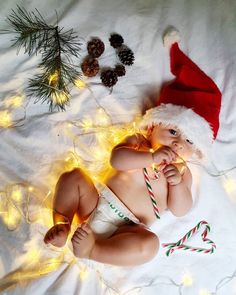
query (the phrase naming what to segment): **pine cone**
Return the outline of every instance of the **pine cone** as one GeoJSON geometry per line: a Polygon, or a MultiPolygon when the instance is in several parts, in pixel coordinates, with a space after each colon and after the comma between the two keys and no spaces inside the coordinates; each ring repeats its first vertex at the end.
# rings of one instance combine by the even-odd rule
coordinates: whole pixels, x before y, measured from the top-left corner
{"type": "Polygon", "coordinates": [[[116,65],[114,70],[118,77],[124,76],[126,73],[125,66],[120,64],[118,64],[116,65]]]}
{"type": "Polygon", "coordinates": [[[127,47],[122,48],[119,52],[118,55],[118,56],[120,60],[124,65],[128,65],[129,66],[133,64],[134,62],[134,55],[133,51],[129,48],[127,47]]]}
{"type": "Polygon", "coordinates": [[[118,79],[117,74],[112,70],[106,70],[102,72],[101,77],[102,83],[107,87],[111,87],[115,85],[117,83],[118,79]]]}
{"type": "Polygon", "coordinates": [[[111,34],[111,37],[109,38],[110,44],[112,47],[117,48],[121,46],[122,46],[122,45],[124,41],[123,37],[121,35],[117,34],[111,34]]]}
{"type": "Polygon", "coordinates": [[[85,76],[92,77],[96,75],[99,71],[99,64],[97,60],[95,58],[88,56],[83,62],[81,65],[81,67],[82,71],[85,76]]]}
{"type": "Polygon", "coordinates": [[[87,47],[88,52],[92,57],[97,58],[97,57],[101,56],[104,51],[105,47],[104,43],[98,38],[93,38],[92,40],[88,42],[87,47]]]}

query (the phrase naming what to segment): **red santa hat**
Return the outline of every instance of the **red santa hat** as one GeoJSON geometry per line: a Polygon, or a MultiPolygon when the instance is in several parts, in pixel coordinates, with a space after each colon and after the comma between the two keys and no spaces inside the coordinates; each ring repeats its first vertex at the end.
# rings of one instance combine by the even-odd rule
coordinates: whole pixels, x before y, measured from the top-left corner
{"type": "Polygon", "coordinates": [[[159,123],[170,125],[175,125],[188,139],[192,141],[195,147],[202,152],[203,156],[207,156],[213,140],[216,138],[219,127],[219,116],[221,104],[221,93],[215,83],[190,59],[179,49],[178,43],[174,43],[170,49],[170,62],[171,72],[177,77],[167,85],[162,88],[157,106],[147,111],[143,118],[141,125],[142,127],[146,126],[150,127],[159,123]]]}

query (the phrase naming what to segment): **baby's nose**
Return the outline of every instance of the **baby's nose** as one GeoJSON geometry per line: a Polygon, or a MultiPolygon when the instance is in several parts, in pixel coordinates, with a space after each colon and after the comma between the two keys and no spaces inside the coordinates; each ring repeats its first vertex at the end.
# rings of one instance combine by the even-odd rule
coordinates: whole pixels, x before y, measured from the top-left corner
{"type": "Polygon", "coordinates": [[[173,142],[173,145],[174,149],[181,150],[183,149],[183,143],[179,140],[177,140],[173,142]]]}

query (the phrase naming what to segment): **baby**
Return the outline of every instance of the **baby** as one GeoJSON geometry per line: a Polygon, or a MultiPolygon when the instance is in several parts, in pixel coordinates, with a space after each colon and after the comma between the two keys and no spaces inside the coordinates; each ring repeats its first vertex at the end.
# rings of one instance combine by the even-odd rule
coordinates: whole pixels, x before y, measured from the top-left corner
{"type": "Polygon", "coordinates": [[[65,246],[74,215],[77,214],[81,220],[81,225],[73,234],[72,241],[74,256],[91,259],[99,262],[122,266],[130,266],[142,264],[152,259],[156,254],[160,246],[159,239],[149,228],[160,216],[164,210],[169,209],[174,215],[179,217],[185,215],[191,208],[193,203],[191,191],[192,175],[185,161],[194,156],[201,158],[207,155],[208,148],[217,134],[221,95],[217,87],[212,80],[197,67],[179,48],[173,37],[178,33],[171,31],[167,35],[170,45],[171,71],[177,77],[173,82],[163,88],[157,106],[146,112],[141,124],[141,128],[147,131],[128,137],[113,149],[110,162],[116,172],[107,180],[106,184],[95,185],[87,175],[79,169],[64,173],[60,178],[56,187],[53,209],[54,226],[46,233],[44,241],[58,247],[65,246]],[[182,163],[177,162],[176,159],[183,159],[182,163]],[[193,75],[193,81],[188,75],[193,75]]]}

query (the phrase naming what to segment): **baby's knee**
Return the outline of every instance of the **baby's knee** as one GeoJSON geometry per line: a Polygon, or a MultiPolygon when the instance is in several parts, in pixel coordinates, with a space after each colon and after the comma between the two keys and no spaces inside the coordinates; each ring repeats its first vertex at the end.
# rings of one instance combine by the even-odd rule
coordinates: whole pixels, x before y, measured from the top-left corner
{"type": "Polygon", "coordinates": [[[73,170],[65,172],[60,176],[60,180],[63,181],[78,181],[83,175],[82,171],[78,168],[74,168],[73,170]]]}
{"type": "Polygon", "coordinates": [[[159,244],[159,239],[156,234],[155,234],[152,232],[148,232],[146,237],[144,239],[144,255],[146,256],[146,260],[148,261],[154,258],[156,255],[159,249],[160,243],[159,244]]]}

